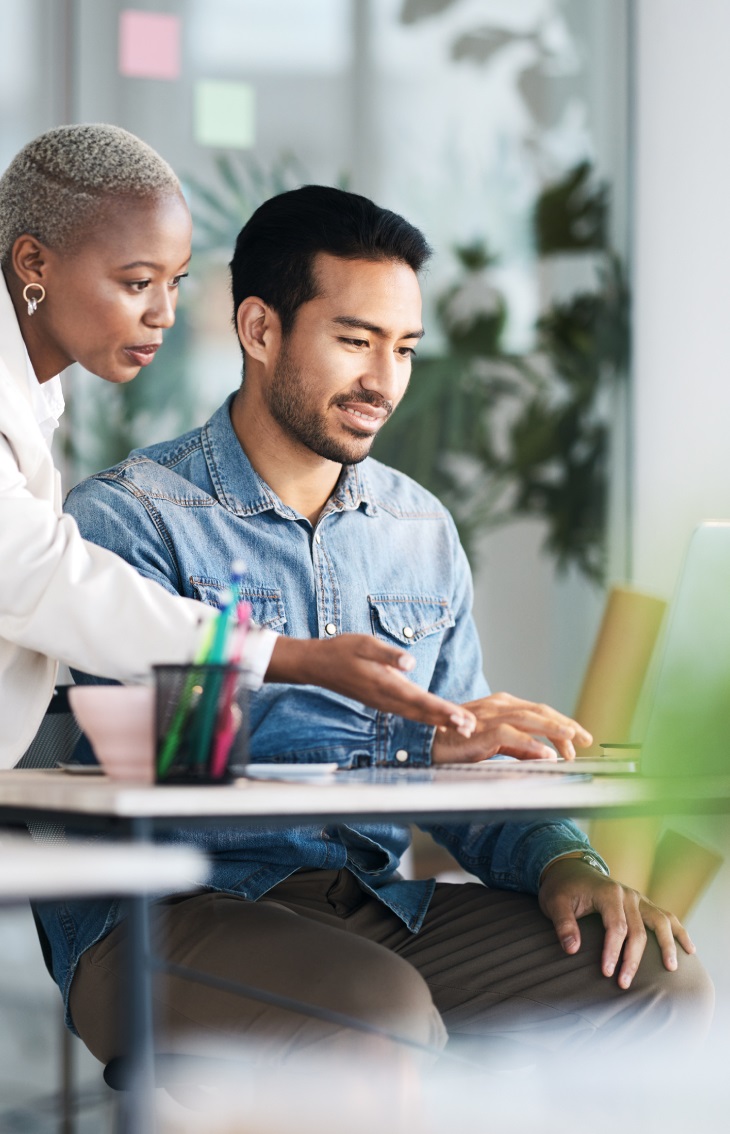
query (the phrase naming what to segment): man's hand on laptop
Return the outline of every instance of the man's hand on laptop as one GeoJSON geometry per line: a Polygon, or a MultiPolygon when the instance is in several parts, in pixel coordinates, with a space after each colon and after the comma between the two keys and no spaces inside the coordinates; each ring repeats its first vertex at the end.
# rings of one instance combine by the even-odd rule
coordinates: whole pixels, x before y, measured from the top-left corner
{"type": "Polygon", "coordinates": [[[469,707],[450,702],[422,689],[407,677],[415,662],[407,652],[368,635],[345,634],[329,639],[299,639],[280,637],[276,644],[266,675],[266,681],[319,685],[385,712],[436,726],[446,734],[452,732],[465,739],[471,736],[477,724],[476,717],[469,707]]]}
{"type": "Polygon", "coordinates": [[[573,760],[576,754],[575,747],[588,747],[592,741],[591,735],[574,720],[545,705],[519,699],[506,693],[498,693],[463,706],[476,716],[476,729],[469,738],[449,733],[435,735],[432,748],[432,762],[438,764],[482,761],[500,753],[526,760],[556,760],[558,754],[567,760],[573,760]],[[556,748],[547,745],[542,738],[548,738],[556,748]]]}
{"type": "Polygon", "coordinates": [[[618,970],[618,985],[628,990],[639,966],[647,941],[647,929],[655,934],[665,968],[673,972],[677,967],[677,940],[688,955],[697,951],[686,930],[675,916],[659,908],[638,892],[611,879],[578,858],[566,856],[550,863],[543,872],[538,895],[541,910],[553,923],[559,940],[566,953],[573,954],[580,950],[581,938],[578,919],[590,913],[599,913],[606,931],[601,966],[604,976],[611,977],[618,970]]]}

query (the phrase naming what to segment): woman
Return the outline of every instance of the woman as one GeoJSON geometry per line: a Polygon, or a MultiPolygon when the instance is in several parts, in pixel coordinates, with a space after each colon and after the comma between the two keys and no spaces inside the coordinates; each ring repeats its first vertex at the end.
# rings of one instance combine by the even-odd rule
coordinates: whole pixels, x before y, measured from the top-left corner
{"type": "MultiPolygon", "coordinates": [[[[126,683],[144,676],[155,662],[186,662],[193,657],[203,624],[214,614],[210,607],[169,594],[108,551],[82,539],[72,518],[62,515],[60,481],[51,459],[50,442],[64,404],[58,374],[76,361],[108,382],[125,383],[153,360],[166,331],[174,322],[178,290],[190,258],[191,219],[174,172],[155,151],[130,133],[110,125],[62,126],[35,139],[16,156],[0,180],[0,647],[0,766],[12,766],[30,744],[47,707],[59,662],[126,683]]],[[[258,676],[269,680],[320,684],[386,711],[471,734],[475,720],[468,711],[422,691],[399,671],[411,669],[409,654],[365,635],[306,641],[283,638],[263,629],[250,639],[247,663],[258,676]]]]}

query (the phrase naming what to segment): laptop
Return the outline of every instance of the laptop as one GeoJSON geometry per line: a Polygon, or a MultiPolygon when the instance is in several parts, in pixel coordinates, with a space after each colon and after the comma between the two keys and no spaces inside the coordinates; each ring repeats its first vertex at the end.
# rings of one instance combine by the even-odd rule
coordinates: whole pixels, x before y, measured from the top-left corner
{"type": "MultiPolygon", "coordinates": [[[[649,667],[636,714],[634,734],[643,740],[641,747],[624,745],[622,757],[578,758],[574,761],[519,761],[500,757],[477,763],[441,765],[415,769],[378,768],[347,771],[347,777],[372,783],[418,778],[452,782],[507,777],[567,775],[578,780],[595,775],[624,775],[639,772],[651,776],[727,773],[730,769],[730,522],[706,522],[694,531],[683,564],[679,584],[649,667]]],[[[288,778],[285,766],[278,766],[276,778],[288,778]]]]}
{"type": "Polygon", "coordinates": [[[646,776],[665,776],[703,774],[726,774],[730,769],[730,522],[709,522],[699,526],[693,534],[685,559],[678,588],[670,609],[663,642],[659,642],[657,663],[649,677],[650,687],[642,698],[637,716],[646,720],[640,759],[640,771],[646,776]]]}
{"type": "Polygon", "coordinates": [[[679,582],[644,683],[634,724],[634,735],[641,740],[641,746],[623,746],[622,758],[602,757],[553,762],[494,759],[477,764],[439,766],[437,773],[468,779],[520,775],[562,775],[577,776],[642,774],[663,777],[696,774],[727,774],[730,770],[730,522],[709,522],[701,524],[692,535],[681,571],[679,582]]]}

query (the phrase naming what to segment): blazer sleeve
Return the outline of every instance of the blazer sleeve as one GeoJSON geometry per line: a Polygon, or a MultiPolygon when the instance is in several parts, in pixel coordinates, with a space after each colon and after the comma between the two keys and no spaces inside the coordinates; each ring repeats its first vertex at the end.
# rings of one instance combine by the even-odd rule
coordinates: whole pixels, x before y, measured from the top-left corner
{"type": "Polygon", "coordinates": [[[31,494],[6,437],[0,435],[0,637],[18,646],[58,659],[75,668],[124,682],[144,677],[153,663],[189,661],[192,657],[204,623],[215,612],[196,601],[171,595],[155,582],[142,577],[117,555],[83,539],[72,516],[58,516],[52,504],[31,494]]]}

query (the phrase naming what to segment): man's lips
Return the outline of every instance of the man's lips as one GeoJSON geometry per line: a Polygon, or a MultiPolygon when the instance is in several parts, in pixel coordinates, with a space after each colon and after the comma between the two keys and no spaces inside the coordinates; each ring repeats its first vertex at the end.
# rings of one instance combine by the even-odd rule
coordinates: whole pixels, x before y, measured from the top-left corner
{"type": "Polygon", "coordinates": [[[351,427],[363,432],[376,432],[388,416],[388,411],[385,407],[381,407],[362,402],[338,403],[337,408],[342,412],[351,427]]]}
{"type": "Polygon", "coordinates": [[[154,359],[156,352],[162,344],[160,343],[150,343],[137,345],[124,348],[124,352],[139,366],[146,366],[154,359]]]}

